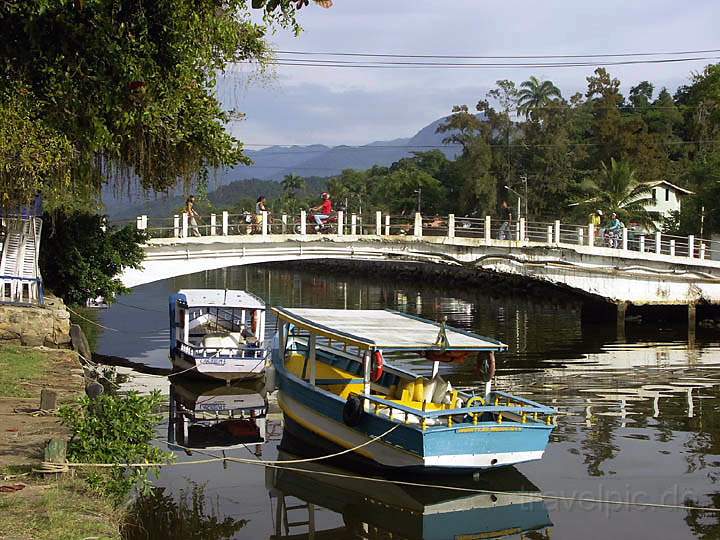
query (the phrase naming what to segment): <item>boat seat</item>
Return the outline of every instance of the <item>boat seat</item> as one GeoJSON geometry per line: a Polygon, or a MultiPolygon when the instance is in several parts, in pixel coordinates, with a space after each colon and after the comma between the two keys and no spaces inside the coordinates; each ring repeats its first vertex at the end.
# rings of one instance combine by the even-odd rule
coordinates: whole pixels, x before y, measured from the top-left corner
{"type": "MultiPolygon", "coordinates": [[[[363,393],[363,380],[358,378],[354,374],[323,362],[316,362],[316,385],[325,389],[343,398],[347,398],[352,393],[363,393]]],[[[292,353],[285,363],[286,369],[297,376],[303,378],[303,370],[305,367],[305,359],[304,355],[297,353],[292,353]]],[[[307,371],[303,379],[307,380],[309,374],[307,371]]]]}
{"type": "Polygon", "coordinates": [[[245,342],[240,336],[240,341],[232,334],[208,334],[203,337],[202,346],[206,348],[231,349],[235,349],[245,342]]]}

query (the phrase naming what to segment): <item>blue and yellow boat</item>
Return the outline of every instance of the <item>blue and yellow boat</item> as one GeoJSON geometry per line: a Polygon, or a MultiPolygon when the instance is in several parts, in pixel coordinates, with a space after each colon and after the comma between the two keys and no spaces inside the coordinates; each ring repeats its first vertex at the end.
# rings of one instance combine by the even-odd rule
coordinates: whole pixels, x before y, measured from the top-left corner
{"type": "Polygon", "coordinates": [[[507,350],[507,346],[499,341],[401,313],[387,310],[292,309],[273,308],[278,320],[278,333],[274,341],[272,358],[280,408],[284,412],[285,430],[314,444],[322,441],[328,448],[353,451],[354,456],[381,468],[402,468],[433,472],[465,471],[501,467],[541,458],[555,424],[556,409],[491,388],[495,353],[507,350]],[[458,391],[438,373],[440,362],[466,362],[471,355],[478,356],[478,363],[487,366],[488,381],[482,391],[458,391]],[[404,359],[425,360],[432,364],[431,376],[423,377],[391,361],[401,355],[404,359]]]}

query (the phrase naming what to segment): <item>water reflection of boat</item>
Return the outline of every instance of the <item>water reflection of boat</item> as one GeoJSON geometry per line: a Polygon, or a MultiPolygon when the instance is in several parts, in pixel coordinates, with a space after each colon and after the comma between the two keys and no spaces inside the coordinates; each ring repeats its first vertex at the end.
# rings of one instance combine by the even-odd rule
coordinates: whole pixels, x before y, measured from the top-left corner
{"type": "MultiPolygon", "coordinates": [[[[534,530],[536,539],[549,538],[552,524],[538,488],[513,467],[489,471],[475,481],[468,477],[461,479],[457,476],[433,479],[435,484],[459,488],[455,490],[401,485],[389,482],[378,483],[326,463],[316,462],[290,466],[292,470],[280,467],[266,467],[266,482],[271,498],[277,498],[274,539],[371,538],[435,539],[454,538],[458,539],[501,538],[534,530]],[[338,514],[330,517],[326,511],[316,515],[316,506],[338,514]],[[460,489],[491,491],[481,493],[464,491],[460,489]]],[[[293,459],[303,454],[284,436],[279,460],[293,459]]]]}
{"type": "Polygon", "coordinates": [[[260,382],[231,385],[214,386],[206,383],[177,381],[170,388],[170,407],[168,427],[168,440],[170,448],[188,450],[225,450],[250,444],[263,444],[266,438],[266,425],[267,403],[263,386],[260,382]]]}

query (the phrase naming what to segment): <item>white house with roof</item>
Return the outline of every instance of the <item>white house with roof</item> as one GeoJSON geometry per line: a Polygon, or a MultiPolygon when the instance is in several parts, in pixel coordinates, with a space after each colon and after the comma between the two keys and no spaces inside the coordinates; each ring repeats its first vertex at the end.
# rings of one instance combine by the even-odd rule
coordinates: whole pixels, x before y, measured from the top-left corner
{"type": "Polygon", "coordinates": [[[655,212],[662,217],[668,217],[674,212],[679,212],[681,209],[681,204],[682,200],[685,196],[693,194],[693,192],[684,188],[678,186],[664,180],[646,183],[651,191],[652,202],[648,203],[645,207],[648,212],[655,212]]]}

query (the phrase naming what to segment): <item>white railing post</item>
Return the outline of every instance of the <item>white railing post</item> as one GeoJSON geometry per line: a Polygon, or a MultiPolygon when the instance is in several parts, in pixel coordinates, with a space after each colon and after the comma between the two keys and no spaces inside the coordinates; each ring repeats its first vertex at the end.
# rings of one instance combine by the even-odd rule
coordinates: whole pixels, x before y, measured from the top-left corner
{"type": "Polygon", "coordinates": [[[690,258],[694,258],[695,256],[695,239],[694,235],[689,235],[688,238],[688,257],[690,258]]]}
{"type": "Polygon", "coordinates": [[[182,236],[183,238],[187,238],[188,234],[188,216],[187,212],[183,212],[182,215],[182,236]]]}
{"type": "Polygon", "coordinates": [[[307,232],[307,222],[306,224],[307,215],[305,210],[301,210],[300,215],[300,232],[301,236],[306,236],[307,232]]]}
{"type": "Polygon", "coordinates": [[[701,241],[699,252],[699,258],[702,260],[704,260],[706,255],[706,245],[705,243],[701,241]]]}
{"type": "Polygon", "coordinates": [[[523,242],[526,238],[526,220],[523,216],[519,220],[519,229],[518,240],[523,242]]]}
{"type": "Polygon", "coordinates": [[[173,230],[174,236],[175,238],[179,237],[180,233],[180,216],[178,215],[174,215],[173,218],[173,230]]]}
{"type": "Polygon", "coordinates": [[[344,212],[345,211],[341,210],[337,212],[337,235],[340,236],[344,236],[344,212]]]}
{"type": "Polygon", "coordinates": [[[455,215],[453,214],[449,214],[448,217],[448,226],[447,237],[450,238],[454,238],[455,236],[455,215]]]}
{"type": "Polygon", "coordinates": [[[556,220],[554,225],[555,229],[555,241],[556,245],[561,243],[560,232],[560,220],[556,220]]]}
{"type": "Polygon", "coordinates": [[[266,211],[262,211],[261,214],[261,236],[266,237],[268,234],[268,212],[266,211]]]}
{"type": "Polygon", "coordinates": [[[382,236],[382,212],[380,211],[376,211],[376,230],[375,234],[378,236],[382,236]]]}
{"type": "Polygon", "coordinates": [[[147,230],[148,226],[148,217],[147,215],[143,215],[142,218],[143,230],[147,230]]]}
{"type": "Polygon", "coordinates": [[[223,236],[227,236],[229,231],[229,214],[227,211],[223,211],[222,214],[222,234],[223,236]]]}
{"type": "Polygon", "coordinates": [[[352,236],[356,236],[357,232],[357,217],[355,213],[352,213],[351,216],[351,228],[350,228],[352,236]]]}
{"type": "Polygon", "coordinates": [[[516,221],[515,228],[515,237],[516,241],[519,241],[520,240],[521,230],[521,225],[519,221],[516,221]]]}
{"type": "Polygon", "coordinates": [[[415,213],[414,230],[414,235],[417,239],[418,238],[422,237],[422,218],[421,213],[417,212],[415,213]]]}
{"type": "Polygon", "coordinates": [[[548,225],[547,228],[547,242],[548,244],[552,244],[553,242],[553,227],[550,225],[548,225]]]}
{"type": "Polygon", "coordinates": [[[488,243],[491,241],[491,216],[487,215],[485,217],[484,232],[485,242],[488,243]]]}
{"type": "Polygon", "coordinates": [[[645,251],[645,235],[641,235],[639,239],[639,251],[642,253],[646,252],[645,251]]]}
{"type": "Polygon", "coordinates": [[[661,244],[662,239],[661,237],[662,235],[660,231],[655,232],[655,253],[659,255],[660,254],[662,253],[662,242],[661,244]]]}
{"type": "Polygon", "coordinates": [[[625,251],[629,250],[628,249],[628,229],[624,227],[622,229],[622,249],[625,251]]]}
{"type": "Polygon", "coordinates": [[[391,232],[390,223],[390,215],[386,215],[385,218],[385,235],[388,236],[389,236],[391,232]]]}
{"type": "Polygon", "coordinates": [[[676,240],[672,239],[670,241],[670,256],[675,256],[675,241],[676,240]]]}
{"type": "Polygon", "coordinates": [[[143,230],[142,227],[142,216],[137,216],[136,219],[136,229],[139,230],[143,230]]]}
{"type": "Polygon", "coordinates": [[[287,214],[283,213],[281,216],[281,226],[282,234],[287,234],[287,214]]]}
{"type": "Polygon", "coordinates": [[[594,246],[595,234],[595,225],[591,222],[588,227],[588,244],[589,248],[594,246]]]}
{"type": "Polygon", "coordinates": [[[216,235],[216,214],[212,213],[210,216],[210,235],[212,236],[216,235]]]}
{"type": "Polygon", "coordinates": [[[578,235],[578,245],[584,245],[584,231],[582,227],[578,227],[577,231],[578,235]]]}

